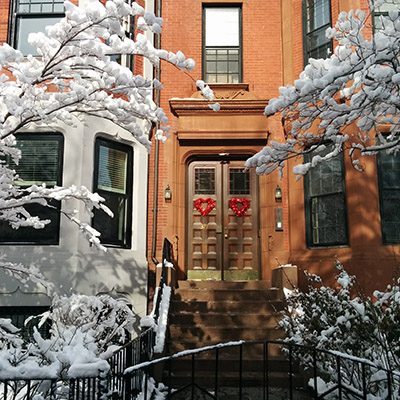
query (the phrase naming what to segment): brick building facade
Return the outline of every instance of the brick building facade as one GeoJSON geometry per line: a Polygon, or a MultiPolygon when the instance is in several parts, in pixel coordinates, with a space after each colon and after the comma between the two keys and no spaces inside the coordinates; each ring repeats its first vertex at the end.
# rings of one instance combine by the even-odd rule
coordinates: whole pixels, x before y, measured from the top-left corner
{"type": "Polygon", "coordinates": [[[162,65],[160,74],[165,88],[161,93],[161,106],[168,112],[171,128],[169,140],[159,148],[158,161],[154,150],[150,156],[149,191],[149,268],[154,272],[154,261],[160,260],[162,238],[167,237],[173,242],[177,279],[271,279],[271,269],[290,263],[298,267],[300,282],[305,269],[322,275],[327,282],[331,282],[335,273],[333,265],[336,255],[350,273],[355,273],[365,290],[370,293],[375,287],[383,288],[389,282],[396,267],[400,248],[398,238],[390,243],[384,239],[381,211],[382,196],[379,192],[377,160],[373,157],[363,160],[366,169],[362,174],[353,169],[347,156],[343,156],[340,218],[330,222],[334,233],[325,239],[321,215],[319,228],[312,227],[316,217],[307,204],[323,204],[321,197],[312,200],[305,189],[313,177],[297,180],[291,170],[296,161],[290,161],[282,181],[275,171],[267,176],[253,177],[254,171],[240,171],[246,158],[272,140],[282,141],[285,136],[281,116],[263,117],[263,109],[269,99],[277,96],[279,86],[293,83],[303,69],[308,57],[321,57],[329,54],[334,44],[325,38],[324,32],[327,26],[334,25],[339,12],[357,8],[367,11],[367,2],[347,0],[241,1],[177,0],[173,2],[161,2],[159,9],[165,22],[160,45],[173,51],[181,50],[198,63],[189,77],[169,65],[162,65]],[[222,109],[218,112],[211,111],[198,93],[195,82],[201,78],[211,84],[222,109]],[[250,199],[250,208],[242,215],[236,215],[229,205],[234,198],[239,209],[244,198],[250,199]],[[201,215],[210,202],[215,205],[207,216],[201,215]],[[165,188],[171,188],[172,199],[164,199],[165,188]],[[158,185],[154,186],[154,175],[157,170],[158,185]],[[154,207],[154,189],[158,200],[154,207]],[[282,198],[277,194],[281,188],[282,198]]]}

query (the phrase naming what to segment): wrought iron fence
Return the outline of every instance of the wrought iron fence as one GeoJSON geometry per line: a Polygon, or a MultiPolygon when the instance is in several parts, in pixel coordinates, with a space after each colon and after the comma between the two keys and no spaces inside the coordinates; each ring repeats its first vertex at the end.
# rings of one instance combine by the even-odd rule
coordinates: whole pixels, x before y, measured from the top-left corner
{"type": "MultiPolygon", "coordinates": [[[[279,341],[258,341],[254,342],[235,342],[186,351],[139,365],[128,368],[125,375],[133,374],[140,370],[144,371],[144,380],[143,387],[154,387],[153,368],[158,364],[163,363],[165,367],[164,382],[166,386],[160,386],[159,391],[163,392],[166,399],[192,400],[201,399],[224,399],[228,398],[241,399],[253,398],[262,400],[279,398],[284,399],[389,399],[394,400],[400,398],[400,372],[383,368],[368,361],[336,352],[321,350],[279,341]],[[302,368],[296,359],[300,353],[309,357],[309,367],[302,368]]],[[[141,399],[151,400],[151,391],[143,391],[141,399]]]]}
{"type": "Polygon", "coordinates": [[[0,400],[40,400],[44,399],[55,400],[83,400],[106,399],[108,395],[108,383],[107,372],[102,376],[91,377],[72,379],[45,379],[41,378],[23,379],[18,378],[6,380],[0,380],[0,400]]]}

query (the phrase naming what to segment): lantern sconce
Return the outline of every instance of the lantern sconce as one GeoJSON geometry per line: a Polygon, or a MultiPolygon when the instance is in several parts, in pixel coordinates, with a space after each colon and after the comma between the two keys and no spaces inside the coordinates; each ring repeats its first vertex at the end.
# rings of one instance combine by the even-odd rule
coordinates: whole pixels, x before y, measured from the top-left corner
{"type": "Polygon", "coordinates": [[[282,200],[282,190],[279,185],[278,183],[275,190],[275,201],[277,202],[281,202],[282,200]]]}
{"type": "Polygon", "coordinates": [[[164,191],[164,198],[166,202],[170,202],[172,198],[171,188],[170,188],[169,184],[168,184],[164,191]]]}

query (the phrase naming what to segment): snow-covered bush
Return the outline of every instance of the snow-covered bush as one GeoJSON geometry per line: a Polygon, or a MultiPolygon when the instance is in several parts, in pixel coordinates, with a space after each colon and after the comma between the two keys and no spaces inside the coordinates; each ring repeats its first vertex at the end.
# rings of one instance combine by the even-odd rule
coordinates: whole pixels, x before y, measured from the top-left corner
{"type": "MultiPolygon", "coordinates": [[[[127,335],[132,332],[135,319],[134,315],[124,300],[113,299],[108,295],[94,296],[72,295],[68,297],[54,297],[50,310],[35,319],[38,327],[45,323],[50,323],[49,338],[44,338],[35,327],[33,339],[29,341],[18,334],[19,330],[12,325],[10,320],[0,319],[0,379],[10,379],[9,396],[18,394],[18,399],[23,399],[24,379],[58,379],[57,392],[63,392],[63,380],[72,378],[95,377],[107,373],[110,367],[106,359],[127,339],[127,335]]],[[[38,381],[31,384],[37,392],[47,398],[46,393],[52,388],[38,381]]]]}
{"type": "MultiPolygon", "coordinates": [[[[388,286],[385,292],[375,291],[373,300],[360,292],[356,293],[357,283],[355,277],[348,274],[340,263],[335,261],[338,272],[336,279],[338,286],[335,288],[324,286],[319,276],[306,273],[309,284],[308,291],[304,292],[296,288],[287,297],[288,306],[280,325],[286,333],[288,342],[308,346],[312,348],[332,351],[344,357],[341,367],[341,379],[355,389],[362,390],[362,369],[355,359],[368,360],[368,367],[365,371],[368,391],[379,398],[384,398],[387,391],[387,375],[379,369],[400,372],[400,290],[399,281],[394,281],[393,285],[388,286]]],[[[318,357],[318,369],[326,373],[325,378],[326,382],[336,382],[338,378],[337,373],[337,361],[334,356],[321,353],[318,357]]],[[[313,368],[313,353],[294,348],[294,354],[306,368],[313,368]]],[[[398,376],[395,381],[399,382],[398,376]]]]}

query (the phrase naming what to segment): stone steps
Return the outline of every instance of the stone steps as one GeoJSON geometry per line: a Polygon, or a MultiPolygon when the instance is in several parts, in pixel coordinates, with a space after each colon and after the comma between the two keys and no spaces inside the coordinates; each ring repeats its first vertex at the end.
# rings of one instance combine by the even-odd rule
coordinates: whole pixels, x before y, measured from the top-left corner
{"type": "MultiPolygon", "coordinates": [[[[281,289],[271,287],[270,282],[262,281],[234,282],[212,281],[180,281],[171,299],[170,307],[168,353],[173,354],[183,351],[223,343],[242,340],[247,341],[261,341],[282,339],[283,333],[278,327],[279,313],[285,305],[281,289]]],[[[269,359],[266,365],[264,359],[264,344],[243,345],[242,350],[242,375],[244,385],[255,386],[262,384],[265,373],[264,366],[268,365],[268,375],[274,385],[283,385],[288,382],[288,362],[283,358],[279,345],[269,346],[268,351],[269,359]]],[[[218,384],[229,386],[237,384],[240,367],[239,347],[218,349],[218,384]]],[[[216,355],[215,350],[195,355],[195,375],[197,384],[208,386],[215,381],[216,355]]],[[[173,388],[188,383],[192,369],[192,356],[187,356],[173,361],[171,373],[173,388]]]]}

